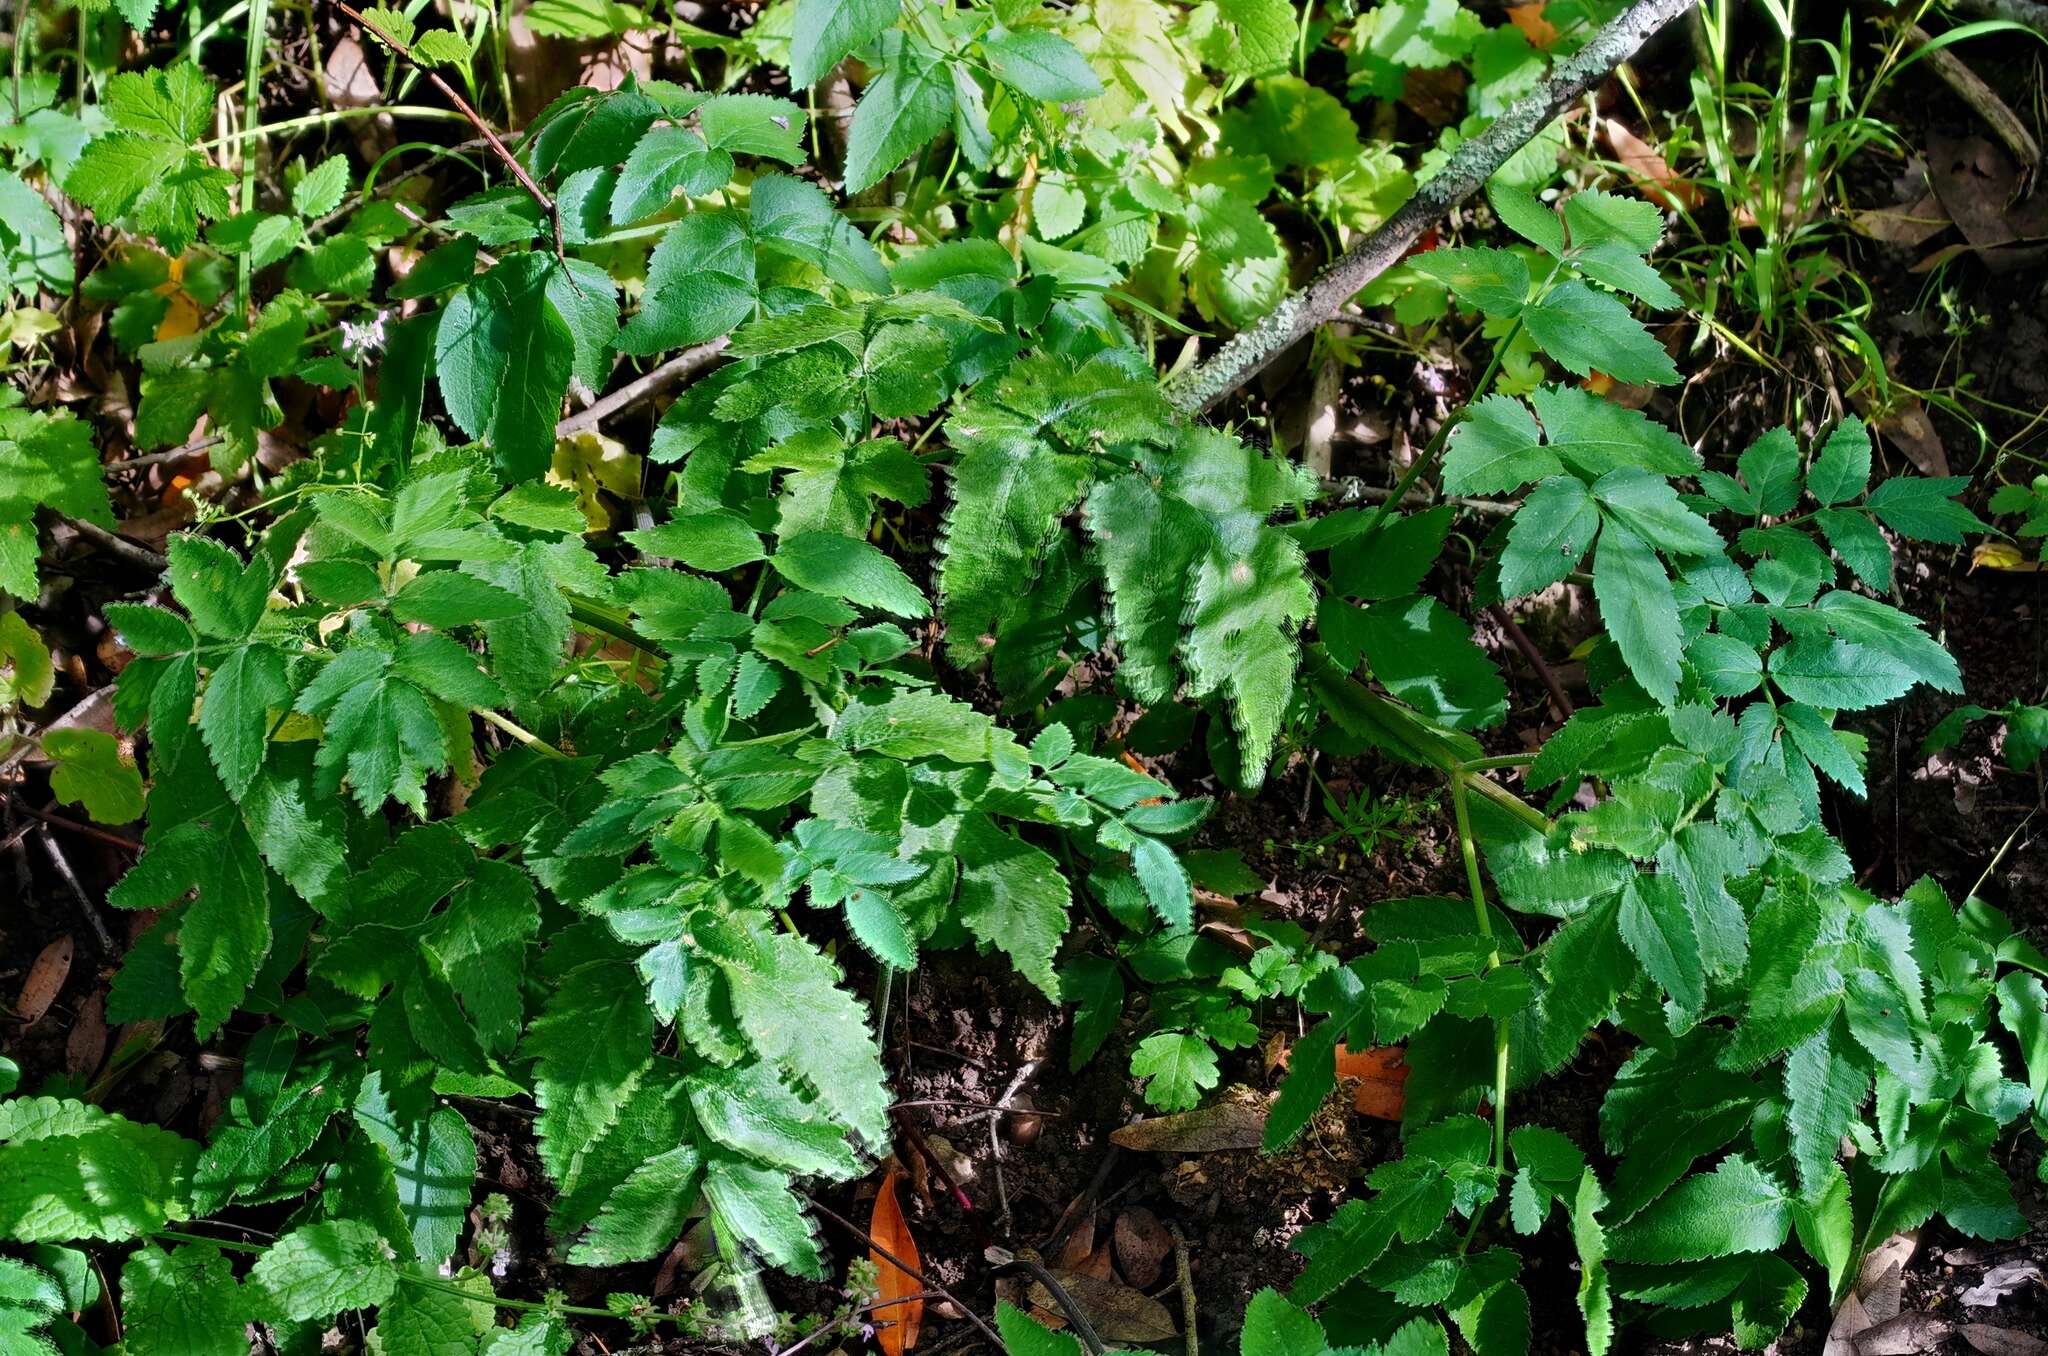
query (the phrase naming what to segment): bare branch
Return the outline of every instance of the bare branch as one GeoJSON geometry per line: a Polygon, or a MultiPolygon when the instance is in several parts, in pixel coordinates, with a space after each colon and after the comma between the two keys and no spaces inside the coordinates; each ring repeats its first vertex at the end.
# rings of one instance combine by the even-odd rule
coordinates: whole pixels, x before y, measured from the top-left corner
{"type": "Polygon", "coordinates": [[[1481,135],[1461,145],[1437,175],[1422,185],[1403,207],[1300,290],[1290,294],[1268,316],[1224,345],[1205,361],[1166,384],[1167,397],[1190,415],[1205,412],[1257,374],[1282,351],[1337,315],[1360,289],[1400,260],[1437,220],[1467,198],[1562,111],[1638,50],[1657,31],[1692,7],[1694,0],[1640,0],[1594,35],[1580,51],[1556,63],[1546,81],[1514,104],[1481,135]]]}

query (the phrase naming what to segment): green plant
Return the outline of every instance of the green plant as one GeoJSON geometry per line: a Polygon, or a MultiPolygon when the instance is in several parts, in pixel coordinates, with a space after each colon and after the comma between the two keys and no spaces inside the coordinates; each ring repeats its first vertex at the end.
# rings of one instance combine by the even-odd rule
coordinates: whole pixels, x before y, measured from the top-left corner
{"type": "MultiPolygon", "coordinates": [[[[1334,1091],[1336,1046],[1408,1045],[1403,1152],[1298,1242],[1308,1266],[1290,1295],[1254,1299],[1245,1356],[1448,1350],[1445,1319],[1483,1356],[1526,1350],[1531,1333],[1514,1240],[1565,1219],[1592,1352],[1638,1314],[1769,1340],[1821,1275],[1838,1292],[1870,1242],[1935,1215],[1985,1237],[2020,1225],[1992,1144],[2045,1116],[2048,962],[1982,900],[1867,895],[1825,824],[1826,796],[1863,794],[1863,740],[1837,718],[1960,679],[1954,661],[1888,593],[1896,538],[1953,545],[1981,527],[1955,479],[1873,479],[1868,433],[1848,418],[1810,448],[1775,430],[1720,472],[1660,424],[1546,373],[1659,385],[1681,374],[1633,309],[1682,301],[1653,265],[1659,213],[1597,190],[1539,202],[1559,136],[1525,108],[1534,148],[1490,186],[1494,214],[1524,243],[1428,250],[1385,283],[1413,324],[1475,312],[1491,358],[1380,508],[1311,513],[1318,482],[1280,455],[1183,415],[1159,385],[1150,328],[1182,310],[1239,325],[1282,299],[1290,261],[1259,203],[1290,196],[1325,230],[1366,229],[1406,194],[1408,172],[1305,72],[1340,16],[1274,5],[1103,0],[1066,10],[798,0],[736,40],[685,34],[734,72],[786,61],[804,86],[852,57],[868,74],[848,132],[845,213],[805,165],[817,131],[796,100],[649,80],[568,92],[487,165],[511,178],[420,212],[338,157],[296,161],[258,195],[257,127],[208,140],[218,90],[195,61],[115,75],[73,116],[35,72],[7,127],[17,183],[59,182],[120,239],[80,288],[140,372],[134,439],[249,477],[168,541],[162,591],[99,609],[129,652],[113,702],[148,780],[107,733],[41,725],[55,665],[38,630],[40,515],[115,522],[84,420],[0,409],[0,668],[4,735],[50,759],[52,795],[110,823],[146,812],[139,856],[108,902],[154,913],[112,982],[110,1021],[188,1024],[242,1073],[204,1143],[101,1108],[111,1083],[56,1079],[30,1096],[0,1067],[0,1233],[34,1250],[0,1264],[0,1337],[62,1351],[113,1247],[126,1346],[138,1356],[229,1356],[261,1321],[282,1350],[311,1349],[338,1315],[374,1311],[377,1349],[459,1356],[566,1356],[582,1320],[725,1342],[801,1339],[772,1306],[761,1267],[825,1275],[808,1194],[859,1176],[891,1141],[890,1087],[859,980],[889,986],[933,951],[973,947],[1074,1011],[1073,1068],[1096,1056],[1142,999],[1126,1066],[1155,1108],[1190,1108],[1269,1022],[1309,1013],[1265,1132],[1281,1149],[1334,1091]],[[1217,927],[1196,908],[1265,889],[1168,779],[1252,795],[1298,761],[1371,753],[1443,778],[1468,898],[1374,901],[1355,957],[1250,908],[1217,927]],[[1435,568],[1459,521],[1432,493],[1521,497],[1475,551],[1474,604],[1586,584],[1604,629],[1585,657],[1594,699],[1532,753],[1488,756],[1475,736],[1508,718],[1508,687],[1435,568]],[[515,1227],[504,1196],[473,1206],[481,1151],[471,1117],[531,1106],[551,1251],[578,1268],[641,1263],[694,1238],[729,1304],[501,1294],[492,1262],[515,1227]],[[643,452],[563,427],[563,402],[635,362],[709,347],[643,452]],[[1607,1027],[1630,1045],[1593,1145],[1515,1119],[1519,1094],[1607,1027]],[[282,470],[253,454],[311,387],[336,411],[282,470]],[[1119,754],[1174,753],[1160,774],[1119,754]],[[1062,692],[1081,658],[1103,677],[1062,692]]],[[[1525,39],[1434,2],[1369,10],[1343,35],[1358,86],[1385,100],[1409,70],[1467,69],[1473,115],[1421,161],[1426,176],[1541,74],[1525,39]]],[[[503,11],[467,10],[454,30],[381,8],[362,15],[395,90],[503,42],[503,11]]],[[[0,237],[17,295],[66,285],[34,211],[0,237]]],[[[1327,805],[1362,851],[1439,802],[1327,805]]],[[[586,36],[647,25],[638,9],[544,4],[529,22],[586,36]]],[[[1006,1304],[996,1314],[1005,1346],[1035,1356],[1079,1350],[1006,1304]]],[[[874,1278],[864,1272],[804,1336],[851,1330],[874,1278]]],[[[258,72],[267,6],[247,10],[245,78],[258,72]]]]}

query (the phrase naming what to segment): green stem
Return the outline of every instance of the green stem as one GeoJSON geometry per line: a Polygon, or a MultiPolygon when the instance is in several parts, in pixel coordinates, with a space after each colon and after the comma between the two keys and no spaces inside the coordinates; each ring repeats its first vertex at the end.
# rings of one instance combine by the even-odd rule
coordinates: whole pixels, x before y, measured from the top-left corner
{"type": "Polygon", "coordinates": [[[1404,501],[1417,480],[1435,463],[1453,429],[1464,419],[1472,404],[1487,392],[1503,364],[1506,352],[1522,329],[1522,319],[1518,316],[1510,328],[1495,344],[1487,365],[1466,401],[1441,423],[1422,453],[1407,468],[1388,497],[1377,509],[1367,525],[1364,535],[1369,537],[1378,530],[1387,516],[1404,501]]]}
{"type": "Polygon", "coordinates": [[[633,630],[626,615],[598,604],[573,597],[568,597],[571,618],[586,628],[612,637],[657,658],[662,658],[660,650],[633,630]]]}
{"type": "MultiPolygon", "coordinates": [[[[246,29],[243,131],[259,127],[261,80],[268,12],[268,0],[250,0],[246,29]]],[[[261,146],[251,147],[245,134],[239,145],[240,174],[239,211],[247,213],[254,208],[256,165],[261,146]]],[[[237,274],[237,311],[246,324],[248,318],[253,274],[252,256],[245,252],[239,256],[237,274]]]]}
{"type": "Polygon", "coordinates": [[[1463,770],[1471,772],[1527,766],[1535,761],[1537,755],[1530,753],[1520,753],[1481,758],[1462,763],[1463,770]]]}
{"type": "Polygon", "coordinates": [[[486,722],[509,735],[530,749],[560,759],[567,759],[571,756],[563,752],[497,711],[486,708],[478,708],[476,714],[486,722]]]}
{"type": "Polygon", "coordinates": [[[458,111],[431,106],[396,105],[372,105],[358,108],[341,108],[264,125],[247,125],[235,133],[198,144],[195,149],[208,151],[251,138],[309,130],[365,117],[388,116],[405,118],[450,121],[466,121],[458,111]]]}
{"type": "MultiPolygon", "coordinates": [[[[1498,942],[1494,937],[1470,819],[1465,779],[1454,776],[1450,780],[1455,820],[1461,855],[1480,933],[1492,945],[1485,968],[1489,974],[1501,964],[1498,942]]],[[[1505,1019],[1498,1019],[1495,1032],[1494,1125],[1493,1164],[1496,1181],[1505,1180],[1509,1059],[1508,1025],[1505,1019]]],[[[1476,1209],[1460,1247],[1461,1256],[1470,1248],[1485,1211],[1476,1209]]]]}

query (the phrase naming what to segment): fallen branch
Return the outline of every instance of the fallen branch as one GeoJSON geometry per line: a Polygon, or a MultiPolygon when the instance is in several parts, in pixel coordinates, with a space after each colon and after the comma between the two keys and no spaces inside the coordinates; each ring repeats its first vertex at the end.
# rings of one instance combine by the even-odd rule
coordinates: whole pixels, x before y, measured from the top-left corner
{"type": "Polygon", "coordinates": [[[708,367],[727,346],[728,339],[721,337],[707,343],[690,348],[617,390],[599,399],[583,410],[569,415],[558,422],[555,431],[556,438],[570,437],[579,432],[596,430],[603,420],[662,392],[708,367]]]}
{"type": "Polygon", "coordinates": [[[1930,46],[1936,40],[1919,24],[1907,24],[1905,30],[1916,50],[1923,53],[1933,71],[1966,103],[1977,113],[2014,154],[2024,171],[2030,171],[2042,161],[2041,147],[2022,121],[1997,93],[1950,49],[1930,46]]]}
{"type": "Polygon", "coordinates": [[[1516,102],[1482,134],[1460,146],[1437,175],[1422,185],[1402,208],[1301,289],[1288,295],[1268,316],[1224,345],[1204,362],[1166,383],[1165,394],[1184,413],[1202,414],[1251,379],[1284,350],[1339,314],[1360,289],[1400,260],[1434,223],[1474,192],[1564,109],[1594,86],[1666,24],[1691,8],[1695,0],[1640,0],[1595,34],[1579,52],[1556,63],[1547,79],[1529,95],[1516,102]]]}
{"type": "Polygon", "coordinates": [[[2048,36],[2048,6],[2033,0],[1956,0],[1955,7],[1958,11],[1984,18],[2006,19],[2022,24],[2048,36]]]}

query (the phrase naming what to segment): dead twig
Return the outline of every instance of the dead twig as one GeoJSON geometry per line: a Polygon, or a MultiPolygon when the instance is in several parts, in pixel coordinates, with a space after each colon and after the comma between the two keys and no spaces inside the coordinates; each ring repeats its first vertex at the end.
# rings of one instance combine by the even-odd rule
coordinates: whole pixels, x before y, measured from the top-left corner
{"type": "Polygon", "coordinates": [[[1956,94],[1976,112],[2013,153],[2025,171],[2031,172],[2043,160],[2041,147],[2024,123],[1995,91],[1949,48],[1925,49],[1935,39],[1918,24],[1906,24],[1904,31],[1932,69],[1956,94]]]}
{"type": "Polygon", "coordinates": [[[703,344],[690,348],[617,390],[595,401],[585,409],[567,416],[558,422],[554,433],[557,438],[566,438],[580,432],[596,430],[604,420],[655,396],[709,367],[725,349],[729,340],[722,336],[703,344]]]}
{"type": "Polygon", "coordinates": [[[155,573],[161,573],[168,565],[168,558],[148,547],[84,519],[66,517],[65,522],[82,537],[128,563],[155,573]]]}
{"type": "Polygon", "coordinates": [[[1536,672],[1546,688],[1557,719],[1568,720],[1573,713],[1574,707],[1559,681],[1538,649],[1503,604],[1488,605],[1487,612],[1503,629],[1517,649],[1536,672]]]}
{"type": "Polygon", "coordinates": [[[474,109],[432,66],[419,60],[409,46],[370,21],[344,0],[330,0],[338,10],[419,71],[456,109],[472,126],[550,221],[553,233],[555,255],[559,260],[565,253],[562,223],[557,205],[474,109]]]}
{"type": "Polygon", "coordinates": [[[1197,1304],[1186,1237],[1176,1221],[1168,1220],[1168,1228],[1173,1243],[1178,1288],[1182,1299],[1184,1338],[1187,1356],[1200,1356],[1200,1346],[1197,1331],[1197,1304]]]}
{"type": "Polygon", "coordinates": [[[101,946],[103,955],[110,957],[118,953],[114,940],[51,833],[46,830],[37,836],[56,870],[65,883],[101,946]]]}

